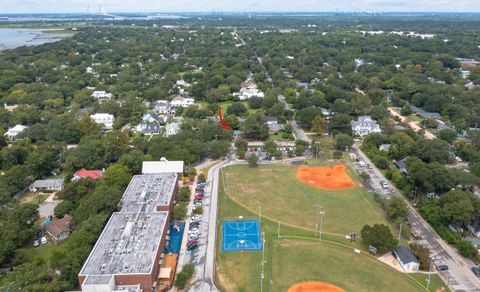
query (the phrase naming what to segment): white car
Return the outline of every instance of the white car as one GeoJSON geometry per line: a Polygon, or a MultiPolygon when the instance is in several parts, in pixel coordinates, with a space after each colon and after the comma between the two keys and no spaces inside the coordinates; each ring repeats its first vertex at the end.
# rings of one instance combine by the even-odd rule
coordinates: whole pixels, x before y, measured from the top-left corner
{"type": "Polygon", "coordinates": [[[196,227],[194,228],[193,228],[190,230],[188,232],[189,235],[199,234],[200,232],[198,228],[196,227]]]}
{"type": "Polygon", "coordinates": [[[196,215],[194,215],[190,218],[193,220],[197,220],[195,221],[201,220],[202,216],[203,215],[198,214],[196,215]]]}
{"type": "Polygon", "coordinates": [[[45,236],[41,238],[41,244],[46,244],[47,243],[47,239],[45,236]]]}
{"type": "Polygon", "coordinates": [[[188,236],[189,241],[193,240],[197,240],[199,238],[199,234],[193,234],[188,236]]]}

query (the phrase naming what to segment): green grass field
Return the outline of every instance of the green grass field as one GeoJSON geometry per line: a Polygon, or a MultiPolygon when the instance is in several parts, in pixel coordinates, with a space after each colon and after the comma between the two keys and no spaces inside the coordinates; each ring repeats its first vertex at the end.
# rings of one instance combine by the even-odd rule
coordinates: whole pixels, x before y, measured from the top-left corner
{"type": "MultiPolygon", "coordinates": [[[[388,290],[397,291],[422,291],[423,289],[411,279],[367,255],[356,255],[351,248],[339,246],[326,242],[321,243],[315,239],[293,239],[284,237],[291,236],[313,237],[313,233],[282,226],[281,231],[282,239],[277,237],[277,224],[263,217],[261,223],[261,229],[265,234],[265,276],[263,283],[265,291],[284,291],[294,283],[310,280],[323,281],[329,282],[350,291],[384,291],[378,287],[388,287],[388,290]]],[[[223,291],[260,291],[261,252],[221,252],[221,219],[218,225],[216,260],[216,285],[223,291]]],[[[227,196],[221,184],[220,189],[220,198],[219,218],[242,216],[257,216],[256,214],[246,209],[227,196]]]]}
{"type": "Polygon", "coordinates": [[[309,229],[315,229],[316,213],[313,205],[320,204],[324,207],[324,232],[344,235],[354,231],[358,233],[365,224],[388,223],[380,209],[373,200],[373,194],[367,192],[361,186],[348,189],[335,191],[327,191],[314,188],[297,180],[296,173],[298,167],[287,165],[263,165],[257,168],[251,168],[246,165],[237,165],[225,169],[226,188],[230,196],[243,205],[257,213],[262,208],[262,215],[279,221],[309,229]]]}

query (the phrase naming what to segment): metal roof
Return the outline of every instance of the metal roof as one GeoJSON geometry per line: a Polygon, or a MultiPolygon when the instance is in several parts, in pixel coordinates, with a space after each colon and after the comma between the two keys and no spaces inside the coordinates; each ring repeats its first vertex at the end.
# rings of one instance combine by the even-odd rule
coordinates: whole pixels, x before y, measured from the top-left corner
{"type": "Polygon", "coordinates": [[[400,246],[396,248],[394,252],[403,264],[406,264],[414,262],[415,263],[419,263],[417,259],[410,249],[406,247],[402,246],[400,246]]]}

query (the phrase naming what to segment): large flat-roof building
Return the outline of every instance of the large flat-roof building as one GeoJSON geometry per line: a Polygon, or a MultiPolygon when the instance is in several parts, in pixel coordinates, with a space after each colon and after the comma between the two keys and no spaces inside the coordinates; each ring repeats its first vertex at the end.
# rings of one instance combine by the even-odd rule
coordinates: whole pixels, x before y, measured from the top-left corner
{"type": "Polygon", "coordinates": [[[90,280],[86,283],[98,282],[99,284],[107,282],[108,279],[113,277],[115,286],[132,285],[140,285],[144,291],[150,291],[158,273],[160,259],[165,243],[165,236],[168,228],[169,212],[141,213],[129,213],[117,212],[112,215],[90,255],[86,261],[79,275],[79,280],[81,284],[91,276],[94,276],[95,281],[90,280]]]}
{"type": "Polygon", "coordinates": [[[147,174],[134,176],[130,182],[119,204],[119,207],[122,212],[146,212],[169,211],[175,198],[175,194],[177,193],[177,183],[178,175],[175,173],[166,173],[158,174],[147,174]]]}
{"type": "Polygon", "coordinates": [[[178,191],[178,174],[174,172],[152,173],[134,176],[126,189],[118,206],[120,210],[112,215],[81,270],[78,277],[82,291],[108,292],[119,291],[153,291],[162,260],[162,254],[165,248],[166,235],[168,231],[171,211],[178,191]]]}

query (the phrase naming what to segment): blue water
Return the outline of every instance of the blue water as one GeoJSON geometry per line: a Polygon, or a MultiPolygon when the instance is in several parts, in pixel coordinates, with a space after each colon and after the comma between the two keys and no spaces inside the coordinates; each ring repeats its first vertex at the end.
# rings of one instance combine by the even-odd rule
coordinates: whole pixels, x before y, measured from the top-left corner
{"type": "Polygon", "coordinates": [[[30,46],[40,45],[45,43],[58,41],[61,36],[59,35],[50,35],[42,33],[43,29],[28,29],[6,28],[0,28],[0,50],[7,49],[13,49],[17,47],[25,45],[30,46]]]}
{"type": "Polygon", "coordinates": [[[224,222],[222,228],[222,250],[225,251],[255,251],[262,250],[262,242],[260,234],[260,227],[258,221],[230,221],[228,222],[224,222]]]}
{"type": "Polygon", "coordinates": [[[169,253],[178,254],[180,251],[183,234],[185,225],[185,223],[171,223],[169,229],[170,227],[170,232],[169,237],[170,235],[170,240],[168,245],[165,249],[165,253],[169,253]],[[179,231],[174,231],[174,226],[175,224],[179,227],[179,231]]]}

